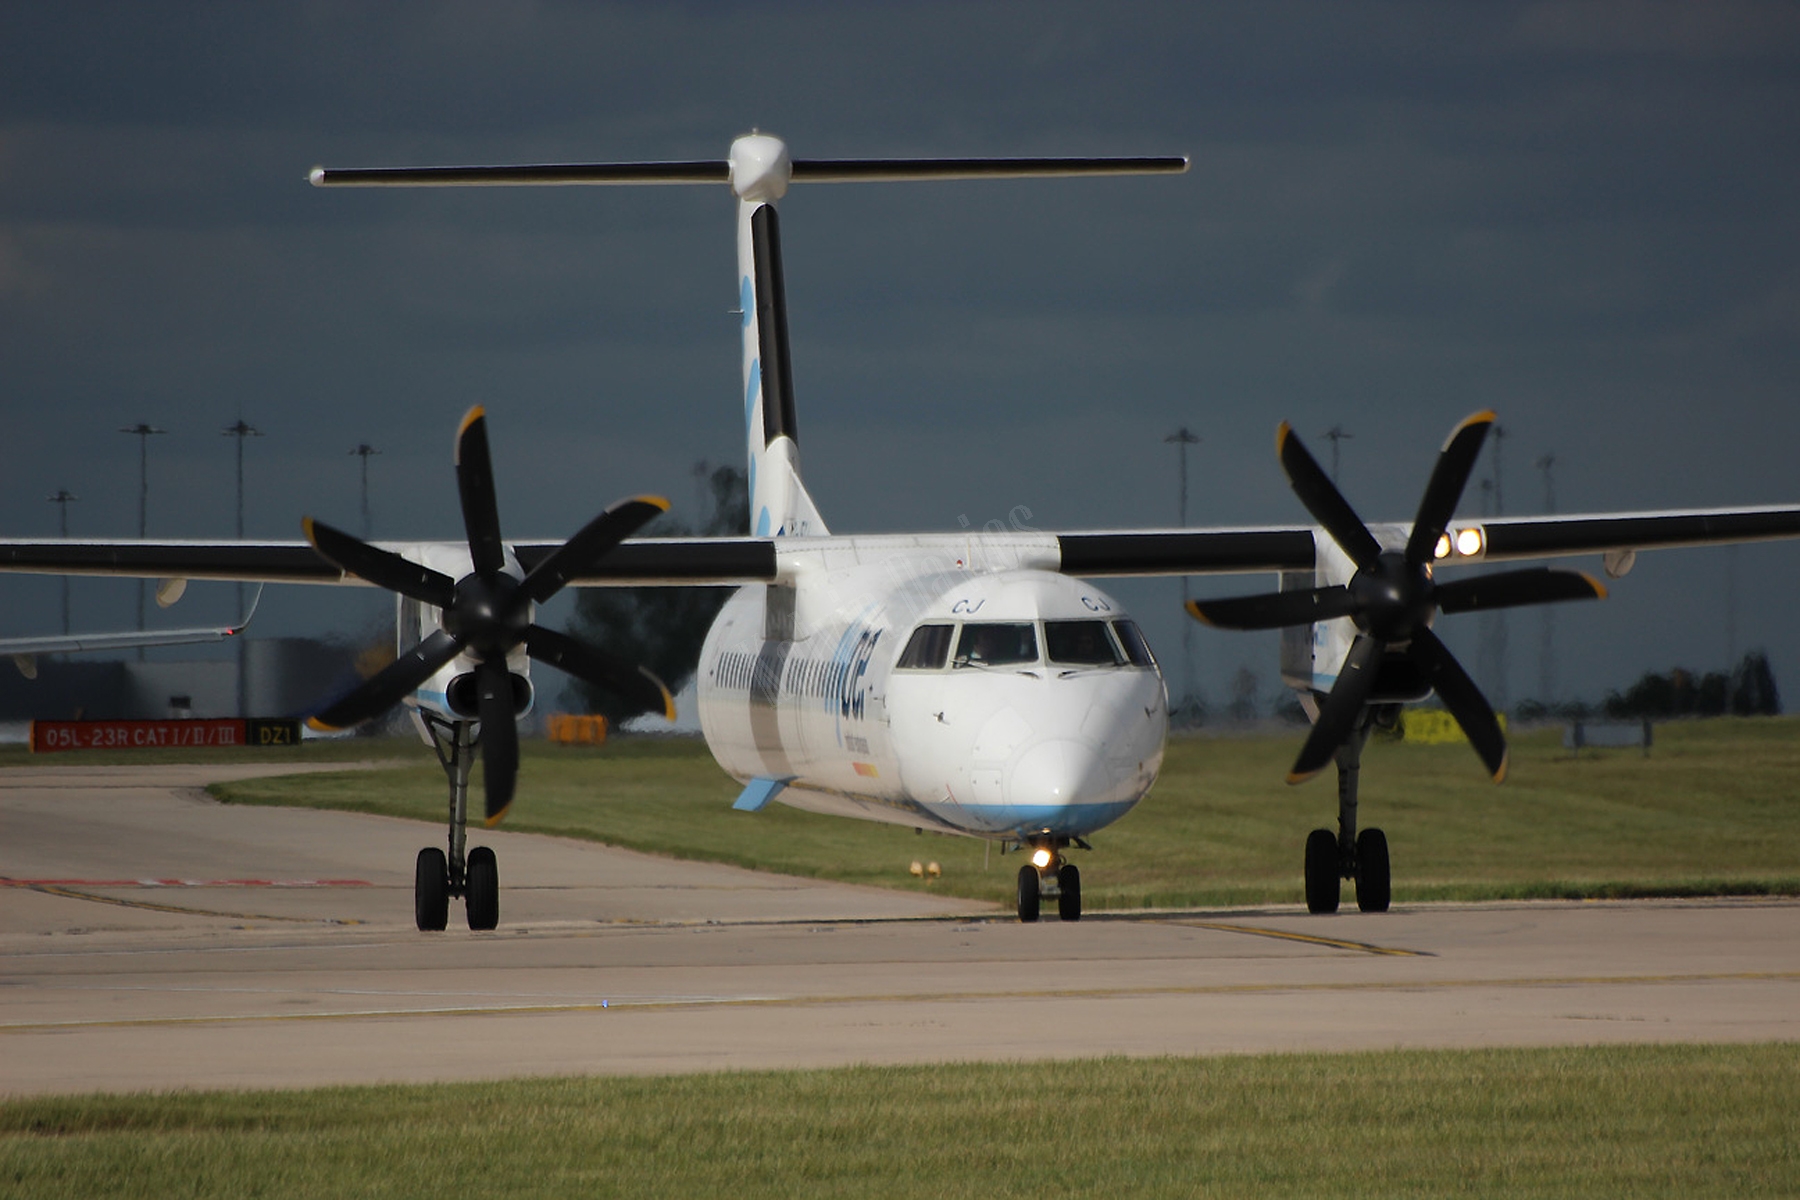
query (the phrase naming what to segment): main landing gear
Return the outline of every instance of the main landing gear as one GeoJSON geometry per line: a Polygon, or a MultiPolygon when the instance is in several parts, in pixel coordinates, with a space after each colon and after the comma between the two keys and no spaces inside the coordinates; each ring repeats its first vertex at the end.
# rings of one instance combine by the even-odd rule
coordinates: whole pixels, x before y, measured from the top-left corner
{"type": "Polygon", "coordinates": [[[479,846],[465,854],[468,785],[477,745],[477,722],[445,719],[423,709],[415,710],[426,729],[448,781],[448,852],[431,846],[419,851],[415,874],[415,917],[418,930],[439,932],[447,927],[450,898],[463,897],[470,930],[492,930],[498,926],[499,908],[497,858],[490,847],[479,846]]]}
{"type": "Polygon", "coordinates": [[[1386,912],[1391,900],[1389,857],[1385,834],[1379,829],[1357,830],[1357,794],[1361,752],[1374,725],[1391,723],[1392,714],[1384,710],[1392,706],[1371,707],[1333,757],[1338,771],[1339,829],[1335,835],[1328,829],[1314,830],[1307,839],[1305,854],[1305,893],[1308,910],[1315,914],[1335,913],[1339,906],[1341,880],[1354,880],[1358,907],[1362,912],[1386,912]]]}
{"type": "MultiPolygon", "coordinates": [[[[1074,864],[1063,861],[1061,851],[1071,845],[1071,838],[1043,839],[1030,843],[1031,861],[1020,868],[1017,877],[1017,911],[1020,922],[1031,923],[1039,920],[1042,900],[1048,898],[1055,899],[1059,918],[1066,922],[1078,921],[1082,915],[1080,871],[1074,864]]],[[[1085,849],[1086,845],[1075,838],[1075,843],[1085,849]]]]}

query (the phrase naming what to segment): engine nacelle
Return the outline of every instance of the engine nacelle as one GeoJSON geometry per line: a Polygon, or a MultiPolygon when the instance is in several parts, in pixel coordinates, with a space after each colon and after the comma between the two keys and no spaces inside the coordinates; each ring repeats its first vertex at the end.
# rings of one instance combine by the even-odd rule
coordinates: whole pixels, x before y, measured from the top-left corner
{"type": "MultiPolygon", "coordinates": [[[[472,672],[455,676],[446,689],[446,703],[452,712],[461,718],[474,719],[479,718],[479,698],[476,675],[472,672]]],[[[523,716],[531,709],[534,698],[534,689],[528,677],[515,672],[509,674],[513,694],[514,716],[523,716]]]]}

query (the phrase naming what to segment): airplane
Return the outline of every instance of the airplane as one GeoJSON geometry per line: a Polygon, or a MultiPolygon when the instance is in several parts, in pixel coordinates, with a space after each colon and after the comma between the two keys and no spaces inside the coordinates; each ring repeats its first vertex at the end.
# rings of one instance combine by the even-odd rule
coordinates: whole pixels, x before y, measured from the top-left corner
{"type": "Polygon", "coordinates": [[[1316,524],[1215,528],[839,535],[830,532],[802,479],[777,206],[791,184],[1183,173],[1185,157],[795,160],[782,139],[758,131],[735,139],[724,161],[399,168],[313,168],[315,187],[727,184],[736,199],[744,425],[753,533],[739,538],[634,537],[668,502],[643,495],[615,503],[567,541],[507,541],[502,535],[484,409],[472,408],[457,429],[454,462],[465,540],[371,544],[307,518],[304,542],[0,540],[0,570],[384,587],[397,594],[397,661],[314,715],[317,726],[347,727],[404,703],[444,768],[449,789],[447,847],[421,849],[415,864],[415,922],[421,930],[445,929],[450,898],[462,897],[472,930],[498,925],[498,866],[490,847],[467,848],[468,786],[479,750],[490,828],[512,804],[518,760],[517,719],[532,708],[531,659],[632,696],[647,710],[674,716],[667,686],[626,659],[533,623],[535,608],[565,586],[735,586],[704,640],[695,679],[701,732],[720,767],[743,786],[733,808],[754,814],[769,803],[979,838],[1030,854],[1016,876],[1016,916],[1032,923],[1051,899],[1064,922],[1081,919],[1081,872],[1066,854],[1125,816],[1154,786],[1169,728],[1167,692],[1156,658],[1126,608],[1093,581],[1123,577],[1277,573],[1278,592],[1191,604],[1192,616],[1226,628],[1285,628],[1281,672],[1315,722],[1288,778],[1297,783],[1336,763],[1339,830],[1316,829],[1305,843],[1305,891],[1310,912],[1335,912],[1345,878],[1365,911],[1386,911],[1392,898],[1389,855],[1380,829],[1357,827],[1360,753],[1370,730],[1434,691],[1461,725],[1496,782],[1506,775],[1506,742],[1489,704],[1432,630],[1437,615],[1604,596],[1593,576],[1539,566],[1437,581],[1437,572],[1487,563],[1599,554],[1615,579],[1646,549],[1800,537],[1800,506],[1458,520],[1454,513],[1494,414],[1476,413],[1457,425],[1440,451],[1412,522],[1366,525],[1285,423],[1277,433],[1277,460],[1316,524]]]}
{"type": "MultiPolygon", "coordinates": [[[[221,641],[242,634],[253,618],[262,593],[259,587],[242,619],[231,626],[174,629],[21,636],[0,639],[0,657],[10,656],[19,672],[27,679],[37,678],[37,659],[40,655],[194,644],[221,641]]],[[[158,604],[163,607],[171,606],[185,589],[184,582],[177,581],[169,587],[158,591],[158,604]]]]}

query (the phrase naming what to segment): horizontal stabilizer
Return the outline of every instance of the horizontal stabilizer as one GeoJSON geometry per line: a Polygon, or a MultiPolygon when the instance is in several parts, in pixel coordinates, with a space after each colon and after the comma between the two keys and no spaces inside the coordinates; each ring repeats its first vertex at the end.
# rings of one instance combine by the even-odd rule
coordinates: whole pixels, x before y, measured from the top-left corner
{"type": "MultiPolygon", "coordinates": [[[[728,160],[709,161],[376,168],[312,168],[308,180],[317,187],[603,186],[629,185],[730,184],[732,167],[728,160]]],[[[824,183],[1179,174],[1189,169],[1186,156],[1140,156],[1136,157],[1060,157],[794,160],[791,181],[824,183]]]]}

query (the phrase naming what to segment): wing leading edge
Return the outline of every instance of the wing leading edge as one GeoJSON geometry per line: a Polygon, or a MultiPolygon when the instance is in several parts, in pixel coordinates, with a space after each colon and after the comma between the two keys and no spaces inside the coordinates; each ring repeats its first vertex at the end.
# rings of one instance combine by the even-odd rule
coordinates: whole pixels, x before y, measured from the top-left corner
{"type": "MultiPolygon", "coordinates": [[[[1600,554],[1800,538],[1800,505],[1453,520],[1451,537],[1472,530],[1472,537],[1440,560],[1455,564],[1600,554]]],[[[0,539],[0,572],[14,573],[367,586],[319,556],[306,542],[131,541],[0,539]]],[[[1060,573],[1089,578],[1241,574],[1313,569],[1317,529],[1308,525],[1267,527],[1064,532],[1044,535],[1057,546],[1060,573]]],[[[768,582],[780,577],[776,541],[753,538],[633,539],[622,544],[598,566],[572,576],[572,586],[715,586],[768,582]]],[[[556,550],[560,542],[513,543],[520,564],[527,572],[556,550]]],[[[947,545],[980,540],[980,535],[942,535],[947,545]]],[[[802,539],[794,548],[841,539],[802,539]]]]}
{"type": "MultiPolygon", "coordinates": [[[[323,558],[307,542],[157,541],[122,541],[14,539],[0,541],[0,572],[328,585],[368,585],[323,558]]],[[[775,550],[768,540],[747,538],[633,540],[621,544],[596,567],[572,576],[571,584],[591,586],[718,585],[766,581],[775,577],[775,550]]],[[[526,572],[555,552],[561,542],[526,542],[512,546],[526,572]]],[[[420,544],[393,544],[398,553],[416,549],[420,544]]]]}

